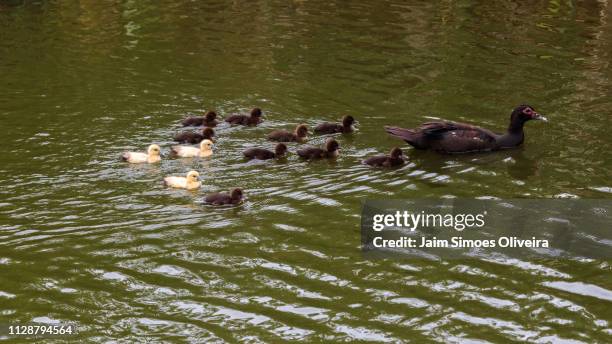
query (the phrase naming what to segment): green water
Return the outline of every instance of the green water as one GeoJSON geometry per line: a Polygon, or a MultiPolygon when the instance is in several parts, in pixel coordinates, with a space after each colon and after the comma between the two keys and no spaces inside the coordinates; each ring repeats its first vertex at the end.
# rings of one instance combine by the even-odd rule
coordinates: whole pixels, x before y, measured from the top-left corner
{"type": "MultiPolygon", "coordinates": [[[[2,1],[0,8],[0,323],[73,322],[79,326],[79,341],[268,342],[299,340],[310,342],[365,340],[403,342],[612,342],[612,284],[608,261],[467,261],[362,260],[359,233],[361,203],[364,199],[449,197],[548,198],[553,197],[612,198],[611,95],[612,5],[604,1],[410,1],[205,1],[2,1]],[[520,149],[483,155],[447,156],[410,151],[405,144],[384,134],[383,125],[414,126],[433,117],[468,122],[498,130],[505,130],[512,107],[527,102],[549,117],[550,123],[527,123],[525,145],[520,149]],[[166,159],[154,166],[128,166],[117,159],[124,150],[144,150],[149,143],[159,143],[166,155],[181,118],[213,108],[223,115],[257,106],[263,108],[266,122],[255,128],[219,126],[214,158],[207,160],[166,159]],[[338,139],[343,150],[337,162],[303,163],[291,153],[285,162],[246,163],[240,152],[250,145],[272,146],[263,139],[270,130],[337,119],[351,113],[358,121],[358,132],[338,139]],[[408,149],[409,165],[392,171],[370,169],[358,163],[365,157],[398,146],[408,149]],[[200,205],[204,194],[242,186],[249,200],[238,208],[216,209],[200,205]],[[190,169],[201,171],[204,187],[196,193],[165,189],[160,182],[163,175],[183,174],[190,169]]],[[[309,143],[320,144],[325,138],[313,136],[309,143]]]]}

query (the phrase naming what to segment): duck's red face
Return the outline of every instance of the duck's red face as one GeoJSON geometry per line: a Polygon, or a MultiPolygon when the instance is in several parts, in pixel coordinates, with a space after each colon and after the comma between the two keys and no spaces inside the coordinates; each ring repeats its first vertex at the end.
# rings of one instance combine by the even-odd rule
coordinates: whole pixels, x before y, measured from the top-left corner
{"type": "Polygon", "coordinates": [[[540,120],[547,121],[547,118],[541,115],[537,112],[530,106],[526,105],[523,105],[518,108],[521,112],[522,117],[526,119],[527,120],[540,120]]]}

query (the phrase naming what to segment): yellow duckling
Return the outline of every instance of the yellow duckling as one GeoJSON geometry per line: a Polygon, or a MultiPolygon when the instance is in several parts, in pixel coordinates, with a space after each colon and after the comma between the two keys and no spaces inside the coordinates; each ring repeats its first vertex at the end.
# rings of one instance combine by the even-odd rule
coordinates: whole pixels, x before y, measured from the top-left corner
{"type": "Polygon", "coordinates": [[[172,176],[168,176],[164,178],[164,184],[169,187],[176,188],[180,188],[189,190],[193,190],[201,187],[201,182],[199,179],[199,172],[192,170],[187,173],[185,177],[172,176]]]}
{"type": "Polygon", "coordinates": [[[182,157],[208,157],[212,155],[212,149],[213,141],[206,139],[202,141],[201,140],[199,148],[188,146],[172,146],[172,150],[177,156],[182,157]]]}
{"type": "Polygon", "coordinates": [[[156,163],[161,160],[160,153],[160,148],[157,144],[152,144],[147,148],[147,153],[137,152],[124,152],[121,159],[130,163],[156,163]]]}

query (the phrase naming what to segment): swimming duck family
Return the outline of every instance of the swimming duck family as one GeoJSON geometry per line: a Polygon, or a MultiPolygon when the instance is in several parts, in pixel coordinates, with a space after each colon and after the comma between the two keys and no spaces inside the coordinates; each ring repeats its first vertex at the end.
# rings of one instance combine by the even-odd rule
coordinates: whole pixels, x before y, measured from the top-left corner
{"type": "MultiPolygon", "coordinates": [[[[394,137],[400,138],[417,149],[432,150],[442,153],[459,153],[491,151],[519,146],[524,142],[523,128],[525,123],[531,120],[548,121],[530,105],[520,105],[512,111],[508,128],[505,133],[495,133],[487,129],[469,124],[447,121],[429,121],[413,129],[385,126],[385,131],[394,137]]],[[[185,126],[203,126],[201,132],[185,131],[174,135],[174,141],[181,143],[198,144],[198,146],[177,145],[170,148],[176,157],[212,157],[213,138],[216,132],[211,128],[219,124],[216,111],[209,110],[202,116],[190,116],[180,122],[185,126]]],[[[308,127],[304,124],[298,124],[292,133],[285,130],[274,130],[265,137],[269,140],[278,142],[273,150],[257,147],[249,148],[243,151],[243,156],[247,159],[265,160],[282,158],[288,153],[286,142],[301,144],[308,138],[308,127]]],[[[340,145],[335,138],[329,137],[323,147],[307,146],[296,149],[296,154],[304,160],[331,159],[338,157],[340,145]]],[[[399,147],[395,147],[386,155],[382,154],[363,159],[362,164],[375,167],[393,167],[405,164],[404,154],[399,147]]],[[[184,176],[167,176],[163,180],[167,187],[194,190],[201,187],[200,174],[192,169],[184,176]]],[[[318,134],[344,134],[353,132],[355,120],[351,115],[345,115],[340,123],[325,122],[315,126],[314,132],[318,134]]],[[[146,152],[124,152],[121,159],[130,163],[155,163],[161,161],[161,150],[159,145],[151,143],[146,152]]],[[[242,203],[244,196],[242,189],[234,188],[228,193],[214,193],[205,197],[204,203],[215,205],[236,205],[242,203]]],[[[253,108],[249,114],[236,114],[228,116],[225,120],[229,125],[256,126],[263,121],[261,108],[253,108]]]]}

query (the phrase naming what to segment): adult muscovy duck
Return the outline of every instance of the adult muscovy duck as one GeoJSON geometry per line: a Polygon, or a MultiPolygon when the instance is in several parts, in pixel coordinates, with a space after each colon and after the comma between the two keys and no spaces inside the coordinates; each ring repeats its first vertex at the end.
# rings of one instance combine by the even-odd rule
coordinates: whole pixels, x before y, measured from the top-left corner
{"type": "Polygon", "coordinates": [[[407,129],[396,127],[385,126],[386,132],[393,136],[401,139],[418,149],[429,149],[444,153],[461,153],[497,150],[516,147],[523,143],[524,138],[523,125],[530,120],[539,120],[548,121],[545,117],[536,112],[533,107],[526,105],[520,105],[513,110],[507,132],[503,134],[498,134],[486,129],[468,124],[444,121],[427,122],[414,129],[407,129]]]}

